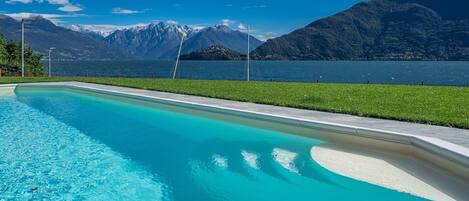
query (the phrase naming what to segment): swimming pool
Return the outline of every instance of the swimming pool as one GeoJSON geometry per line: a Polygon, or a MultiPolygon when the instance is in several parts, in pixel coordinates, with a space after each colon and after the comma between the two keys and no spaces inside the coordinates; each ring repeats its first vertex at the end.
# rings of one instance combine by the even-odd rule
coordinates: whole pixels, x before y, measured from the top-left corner
{"type": "Polygon", "coordinates": [[[115,97],[72,89],[51,87],[17,87],[13,96],[0,96],[0,191],[0,198],[22,200],[26,199],[115,200],[247,200],[423,200],[421,198],[341,176],[323,168],[312,159],[310,153],[311,148],[327,142],[268,128],[259,121],[171,105],[115,97]]]}

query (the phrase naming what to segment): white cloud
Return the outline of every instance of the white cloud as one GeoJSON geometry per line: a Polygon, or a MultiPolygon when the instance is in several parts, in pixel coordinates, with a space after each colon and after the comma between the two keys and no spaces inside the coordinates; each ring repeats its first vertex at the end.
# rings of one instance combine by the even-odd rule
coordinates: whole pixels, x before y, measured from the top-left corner
{"type": "MultiPolygon", "coordinates": [[[[69,0],[47,0],[47,2],[51,3],[49,4],[62,5],[66,5],[70,4],[69,0]]],[[[39,1],[43,2],[40,0],[39,0],[39,1]]]]}
{"type": "Polygon", "coordinates": [[[257,34],[254,36],[258,39],[262,41],[266,41],[270,39],[276,38],[277,37],[273,35],[263,34],[257,34]]]}
{"type": "Polygon", "coordinates": [[[33,0],[8,0],[4,3],[13,4],[18,3],[29,4],[27,3],[32,3],[33,0]]]}
{"type": "Polygon", "coordinates": [[[190,25],[188,26],[197,31],[199,31],[203,29],[207,28],[207,25],[199,24],[192,24],[194,25],[190,25]]]}
{"type": "Polygon", "coordinates": [[[8,13],[4,15],[7,15],[11,17],[16,20],[26,19],[28,18],[40,16],[51,21],[55,24],[56,24],[62,21],[59,19],[65,16],[53,14],[29,13],[8,13]]]}
{"type": "Polygon", "coordinates": [[[36,17],[40,16],[41,17],[49,20],[56,25],[62,24],[66,23],[62,20],[65,18],[80,17],[88,16],[84,14],[77,14],[73,13],[69,14],[56,14],[38,13],[34,13],[23,12],[19,13],[5,13],[3,14],[9,16],[19,21],[22,19],[26,19],[29,18],[36,17]]]}
{"type": "Polygon", "coordinates": [[[53,5],[60,5],[60,7],[58,9],[58,10],[66,12],[76,12],[84,10],[79,6],[71,3],[70,4],[69,0],[8,0],[5,2],[9,4],[13,4],[20,3],[27,4],[35,2],[41,3],[46,2],[53,5]]]}
{"type": "Polygon", "coordinates": [[[253,5],[251,6],[247,6],[243,8],[245,9],[256,9],[265,8],[268,6],[264,5],[253,5]]]}
{"type": "Polygon", "coordinates": [[[142,13],[142,11],[133,10],[129,9],[121,8],[114,8],[113,10],[112,8],[112,13],[115,14],[133,14],[142,13]]]}
{"type": "Polygon", "coordinates": [[[238,26],[238,29],[241,31],[246,31],[248,29],[246,25],[240,23],[238,26]]]}
{"type": "Polygon", "coordinates": [[[59,8],[58,10],[66,12],[75,12],[82,11],[83,9],[77,6],[70,4],[66,5],[65,5],[59,8]]]}
{"type": "MultiPolygon", "coordinates": [[[[278,35],[278,33],[274,32],[264,32],[254,29],[249,29],[250,34],[254,36],[258,39],[262,41],[266,41],[270,39],[276,38],[278,35]]],[[[238,26],[238,30],[242,32],[247,33],[248,31],[248,26],[241,23],[238,26]]]]}
{"type": "Polygon", "coordinates": [[[258,39],[262,41],[266,41],[270,39],[272,39],[278,37],[279,34],[275,32],[264,32],[257,30],[252,30],[250,31],[255,34],[253,35],[258,39]]]}
{"type": "Polygon", "coordinates": [[[221,20],[223,25],[228,26],[229,26],[235,23],[235,21],[228,19],[223,19],[221,20]]]}
{"type": "Polygon", "coordinates": [[[20,20],[24,18],[27,18],[39,16],[43,17],[47,19],[56,18],[60,18],[61,16],[62,15],[52,14],[46,14],[32,13],[28,13],[22,12],[24,13],[14,13],[6,14],[6,15],[11,17],[17,20],[20,20]]]}
{"type": "Polygon", "coordinates": [[[46,2],[50,4],[59,5],[65,5],[70,4],[69,0],[8,0],[5,2],[11,4],[20,3],[27,4],[35,2],[41,3],[46,2]]]}
{"type": "Polygon", "coordinates": [[[178,22],[174,20],[169,20],[165,23],[172,24],[178,24],[178,22]]]}

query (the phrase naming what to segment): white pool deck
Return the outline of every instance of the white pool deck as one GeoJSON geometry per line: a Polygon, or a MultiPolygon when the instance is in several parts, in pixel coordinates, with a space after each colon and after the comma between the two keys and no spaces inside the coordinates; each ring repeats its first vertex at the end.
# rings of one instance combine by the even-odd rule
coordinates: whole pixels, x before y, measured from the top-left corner
{"type": "MultiPolygon", "coordinates": [[[[58,82],[54,83],[32,83],[19,85],[48,86],[64,86],[129,97],[133,97],[147,100],[168,101],[197,106],[264,116],[286,122],[296,122],[301,125],[311,125],[343,131],[355,136],[412,146],[422,150],[430,152],[459,165],[466,172],[469,168],[469,130],[388,120],[347,115],[259,104],[185,95],[112,86],[75,82],[58,82]]],[[[419,174],[412,173],[412,170],[407,170],[408,175],[391,167],[409,167],[409,163],[399,159],[402,163],[394,162],[398,159],[392,159],[393,163],[389,166],[389,157],[384,157],[380,154],[360,154],[360,150],[352,153],[342,151],[346,148],[333,149],[328,147],[318,149],[313,153],[313,149],[311,154],[320,164],[329,169],[340,174],[409,193],[436,200],[453,200],[469,199],[469,192],[467,182],[469,175],[463,173],[463,179],[451,185],[441,181],[441,176],[434,177],[439,179],[428,179],[429,175],[433,174],[433,170],[424,170],[417,168],[420,172],[419,174]],[[361,161],[362,166],[353,173],[348,170],[354,170],[354,164],[346,161],[361,161]],[[362,170],[369,167],[368,175],[362,176],[353,176],[353,174],[365,174],[362,170]],[[388,184],[393,182],[407,183],[396,187],[388,184]],[[414,188],[420,180],[421,188],[414,188]],[[376,176],[388,175],[387,179],[376,176]],[[441,186],[447,186],[445,191],[441,186]],[[382,172],[389,172],[393,174],[386,174],[382,172]],[[328,158],[335,158],[329,161],[328,158]]],[[[0,85],[0,87],[13,87],[17,85],[0,85]]]]}

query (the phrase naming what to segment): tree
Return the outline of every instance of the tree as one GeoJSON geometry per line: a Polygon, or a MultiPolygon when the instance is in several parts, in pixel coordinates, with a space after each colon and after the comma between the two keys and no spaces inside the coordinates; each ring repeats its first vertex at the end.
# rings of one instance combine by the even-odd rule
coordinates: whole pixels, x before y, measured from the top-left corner
{"type": "Polygon", "coordinates": [[[4,38],[2,34],[0,34],[0,64],[5,64],[6,62],[6,54],[5,43],[4,38]]]}
{"type": "Polygon", "coordinates": [[[21,47],[16,43],[12,41],[10,41],[5,45],[6,53],[6,63],[10,65],[18,65],[20,61],[20,55],[21,47]]]}
{"type": "Polygon", "coordinates": [[[39,54],[35,54],[31,48],[29,47],[25,49],[25,71],[30,75],[35,76],[39,76],[44,74],[44,70],[43,65],[41,61],[42,57],[43,56],[39,54]]]}
{"type": "MultiPolygon", "coordinates": [[[[2,70],[2,74],[18,76],[21,72],[21,43],[17,43],[12,41],[8,41],[5,45],[5,43],[2,36],[0,44],[0,54],[1,52],[0,58],[3,62],[0,61],[0,67],[2,70]]],[[[34,53],[30,47],[26,47],[24,56],[25,64],[25,74],[28,76],[40,76],[45,74],[44,69],[41,61],[42,55],[34,53]]]]}

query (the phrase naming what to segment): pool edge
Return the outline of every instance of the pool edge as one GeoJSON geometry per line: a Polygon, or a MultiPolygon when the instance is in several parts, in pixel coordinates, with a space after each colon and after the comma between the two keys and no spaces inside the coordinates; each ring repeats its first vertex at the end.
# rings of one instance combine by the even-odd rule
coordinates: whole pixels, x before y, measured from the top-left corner
{"type": "Polygon", "coordinates": [[[158,97],[147,94],[137,93],[134,91],[146,91],[122,87],[115,87],[113,88],[126,89],[121,91],[110,89],[112,86],[85,83],[75,82],[55,82],[53,83],[39,83],[17,84],[0,85],[0,87],[33,86],[48,86],[65,87],[93,92],[138,99],[149,101],[163,102],[184,105],[190,107],[195,107],[201,109],[208,109],[212,111],[220,111],[228,113],[235,113],[242,115],[258,117],[265,120],[272,120],[281,123],[295,124],[341,131],[341,133],[355,137],[386,142],[402,144],[414,149],[410,153],[456,175],[469,180],[469,149],[465,147],[446,141],[436,138],[376,129],[349,125],[332,122],[317,121],[290,116],[282,115],[278,115],[246,110],[231,108],[224,106],[209,104],[205,104],[182,100],[178,100],[165,97],[158,97]]]}

